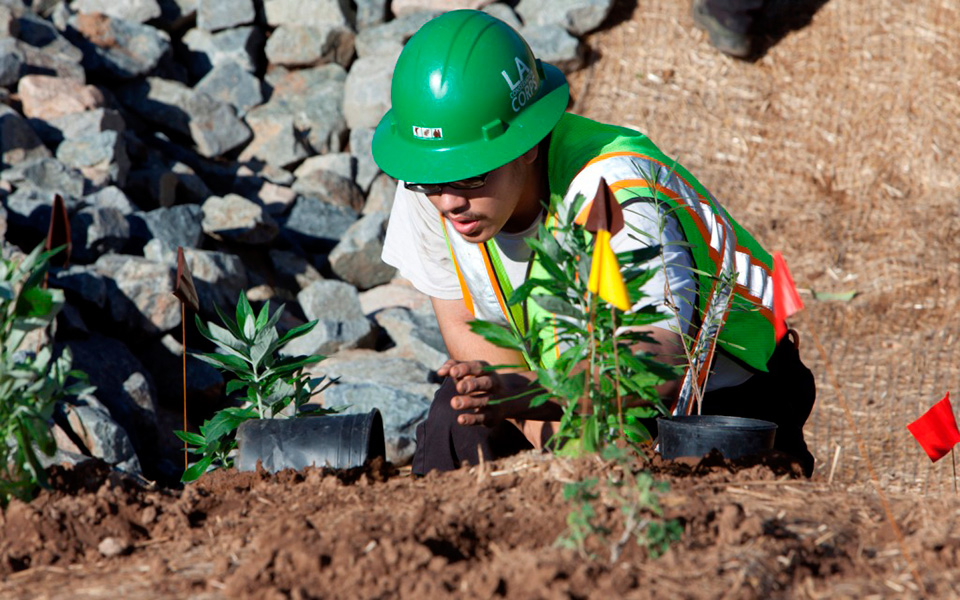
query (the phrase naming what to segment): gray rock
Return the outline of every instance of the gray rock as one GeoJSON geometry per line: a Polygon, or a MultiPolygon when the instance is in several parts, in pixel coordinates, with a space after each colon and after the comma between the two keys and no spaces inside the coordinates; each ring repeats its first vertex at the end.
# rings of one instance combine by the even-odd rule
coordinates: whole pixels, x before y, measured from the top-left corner
{"type": "Polygon", "coordinates": [[[81,263],[89,263],[94,261],[102,255],[113,252],[120,252],[126,244],[130,236],[130,227],[125,215],[117,208],[92,206],[81,209],[71,219],[72,256],[75,261],[81,263]]]}
{"type": "Polygon", "coordinates": [[[331,204],[347,207],[358,213],[363,207],[364,198],[362,192],[351,179],[339,175],[331,171],[321,170],[314,170],[298,178],[291,188],[302,195],[314,197],[331,204]]]}
{"type": "Polygon", "coordinates": [[[389,282],[396,273],[396,269],[383,262],[380,257],[383,247],[383,242],[388,214],[375,212],[364,216],[352,225],[343,235],[341,240],[329,255],[330,267],[336,275],[361,290],[365,290],[389,282]]]}
{"type": "Polygon", "coordinates": [[[510,5],[499,2],[495,2],[483,8],[483,11],[506,23],[515,29],[519,30],[523,25],[516,13],[510,5]]]}
{"type": "Polygon", "coordinates": [[[219,156],[245,143],[251,136],[251,132],[228,104],[216,100],[204,93],[196,92],[179,82],[153,77],[148,78],[123,86],[117,90],[119,98],[132,110],[144,118],[179,133],[191,136],[197,146],[198,153],[207,157],[219,156]]]}
{"type": "Polygon", "coordinates": [[[375,408],[379,409],[383,421],[386,455],[386,459],[397,466],[411,461],[416,447],[416,426],[425,419],[431,403],[431,398],[401,390],[387,384],[367,383],[339,383],[324,392],[324,401],[327,406],[347,406],[341,414],[364,414],[375,408]]]}
{"type": "Polygon", "coordinates": [[[273,241],[279,231],[278,225],[262,206],[236,194],[228,194],[222,197],[212,196],[202,206],[204,216],[202,224],[204,233],[217,240],[234,242],[251,245],[266,245],[273,241]]]}
{"type": "Polygon", "coordinates": [[[198,248],[201,244],[204,236],[202,226],[203,212],[200,206],[192,204],[158,208],[147,212],[140,215],[151,238],[160,242],[170,251],[175,252],[178,247],[191,248],[198,248]]]}
{"type": "Polygon", "coordinates": [[[372,151],[372,141],[374,129],[365,128],[351,130],[349,138],[349,149],[356,162],[356,167],[354,179],[357,184],[365,193],[369,191],[373,181],[380,172],[379,168],[373,158],[372,151]]]}
{"type": "MultiPolygon", "coordinates": [[[[26,239],[28,243],[24,243],[24,247],[32,247],[46,237],[49,228],[54,192],[42,190],[27,185],[19,188],[13,193],[7,196],[4,202],[7,212],[8,234],[14,234],[22,239],[26,239]]],[[[65,195],[64,199],[70,216],[80,207],[80,202],[75,196],[65,195]]],[[[7,174],[13,169],[9,169],[2,174],[7,174]]]]}
{"type": "Polygon", "coordinates": [[[397,57],[394,53],[359,57],[353,64],[344,84],[343,113],[349,128],[375,128],[382,116],[391,106],[390,92],[393,73],[397,57]]]}
{"type": "Polygon", "coordinates": [[[158,20],[162,27],[169,31],[180,30],[185,26],[195,19],[196,15],[198,0],[157,0],[161,10],[161,15],[158,20]]]}
{"type": "Polygon", "coordinates": [[[378,25],[384,22],[387,18],[387,0],[356,0],[356,28],[358,32],[378,25]]]}
{"type": "Polygon", "coordinates": [[[162,165],[153,165],[131,171],[128,175],[126,188],[132,197],[136,198],[138,207],[145,210],[150,210],[157,207],[169,207],[175,204],[178,196],[179,182],[176,174],[170,171],[169,167],[162,165]]]}
{"type": "Polygon", "coordinates": [[[80,308],[104,309],[107,305],[107,281],[105,277],[89,266],[72,265],[68,268],[51,272],[49,280],[49,286],[64,290],[69,305],[75,305],[80,308]]]}
{"type": "Polygon", "coordinates": [[[388,214],[391,212],[393,203],[396,193],[397,185],[397,180],[384,173],[380,173],[374,180],[370,187],[363,210],[363,214],[368,214],[374,212],[382,212],[388,214]]]}
{"type": "Polygon", "coordinates": [[[51,158],[51,153],[25,119],[20,116],[14,109],[0,102],[0,169],[38,159],[51,158]]]}
{"type": "MultiPolygon", "coordinates": [[[[248,286],[248,276],[240,256],[223,252],[202,250],[184,247],[184,256],[191,271],[198,294],[201,307],[200,314],[209,320],[217,318],[214,306],[218,306],[225,310],[233,311],[238,297],[248,286]]],[[[156,239],[144,246],[144,257],[163,262],[172,269],[176,269],[177,259],[176,249],[170,249],[156,239]]]]}
{"type": "Polygon", "coordinates": [[[105,108],[97,108],[90,110],[63,115],[55,118],[42,120],[36,118],[30,122],[44,141],[52,146],[57,146],[65,139],[74,139],[98,134],[106,131],[125,132],[126,124],[119,112],[113,109],[105,108]]]}
{"type": "Polygon", "coordinates": [[[427,10],[449,11],[463,9],[478,10],[495,0],[392,0],[390,5],[391,11],[395,16],[400,17],[410,14],[427,10]]]}
{"type": "Polygon", "coordinates": [[[263,103],[264,99],[259,79],[236,62],[227,62],[214,66],[194,87],[195,91],[204,93],[218,101],[226,103],[234,107],[239,117],[243,117],[252,108],[263,103]]]}
{"type": "Polygon", "coordinates": [[[19,32],[19,25],[16,14],[14,12],[11,7],[0,5],[0,38],[7,38],[5,37],[15,38],[19,32]]]}
{"type": "Polygon", "coordinates": [[[117,187],[113,186],[108,186],[92,194],[85,196],[84,200],[88,205],[103,208],[112,208],[117,210],[123,215],[128,216],[136,212],[137,208],[129,199],[123,191],[117,187]]]}
{"type": "Polygon", "coordinates": [[[68,341],[66,345],[73,351],[74,367],[88,374],[92,385],[97,386],[96,399],[109,410],[110,415],[128,435],[144,467],[144,474],[148,477],[155,477],[156,473],[151,471],[151,465],[157,464],[162,455],[157,412],[156,394],[145,368],[124,343],[119,340],[95,333],[85,339],[68,341]]]}
{"type": "Polygon", "coordinates": [[[569,74],[583,67],[585,63],[585,59],[580,40],[558,25],[535,25],[521,29],[521,34],[527,41],[536,57],[545,62],[552,64],[565,73],[569,74]]]}
{"type": "Polygon", "coordinates": [[[86,178],[100,185],[111,183],[124,186],[131,163],[127,154],[124,136],[116,131],[104,131],[100,133],[64,140],[57,149],[56,158],[67,166],[79,169],[86,178]]]}
{"type": "Polygon", "coordinates": [[[332,249],[350,226],[357,220],[358,216],[355,211],[347,207],[335,205],[312,197],[299,197],[295,203],[287,219],[283,224],[283,228],[287,233],[292,234],[293,240],[307,250],[314,251],[328,251],[332,249]]]}
{"type": "MultiPolygon", "coordinates": [[[[26,11],[18,15],[17,27],[19,30],[18,37],[25,45],[20,48],[26,52],[28,46],[44,54],[55,58],[57,62],[67,62],[79,65],[83,57],[83,52],[72,44],[69,40],[60,33],[52,23],[32,12],[26,11]]],[[[28,53],[28,63],[32,64],[31,59],[33,53],[28,53]]]]}
{"type": "Polygon", "coordinates": [[[359,293],[360,300],[364,313],[375,318],[375,313],[386,309],[399,307],[406,308],[416,313],[433,314],[431,298],[419,291],[407,280],[397,277],[388,283],[363,292],[359,293]]]}
{"type": "Polygon", "coordinates": [[[335,25],[348,28],[354,16],[347,0],[264,0],[263,4],[267,21],[270,26],[277,27],[283,25],[301,25],[318,27],[326,25],[335,25]]]}
{"type": "Polygon", "coordinates": [[[188,50],[187,66],[193,78],[200,78],[207,74],[213,67],[230,63],[235,63],[251,73],[257,70],[257,57],[263,44],[263,34],[257,26],[244,26],[215,33],[211,33],[198,28],[191,29],[181,39],[188,50]]]}
{"type": "Polygon", "coordinates": [[[100,257],[94,265],[95,271],[115,282],[107,287],[108,308],[111,321],[128,332],[155,336],[166,332],[180,324],[180,311],[179,302],[173,294],[174,272],[169,265],[140,257],[123,255],[109,254],[100,257]]]}
{"type": "Polygon", "coordinates": [[[69,79],[84,84],[86,80],[86,73],[81,63],[83,56],[79,49],[67,43],[69,50],[62,48],[56,43],[47,44],[48,47],[36,47],[25,42],[18,40],[17,47],[23,57],[23,62],[21,69],[21,75],[34,74],[55,75],[60,78],[69,79]]]}
{"type": "Polygon", "coordinates": [[[106,102],[102,92],[92,85],[85,85],[73,80],[47,75],[26,75],[19,80],[17,90],[21,100],[23,113],[27,118],[51,119],[65,115],[93,109],[103,106],[106,102]]]}
{"type": "Polygon", "coordinates": [[[439,15],[444,11],[422,11],[400,17],[376,26],[366,28],[359,33],[355,41],[357,55],[362,58],[377,55],[386,55],[394,57],[394,61],[406,42],[415,33],[428,21],[439,15]]]}
{"type": "Polygon", "coordinates": [[[212,32],[252,23],[256,16],[253,0],[198,0],[197,11],[197,26],[201,29],[212,32]]]}
{"type": "Polygon", "coordinates": [[[374,315],[374,319],[381,328],[385,330],[396,346],[389,350],[390,355],[415,359],[434,370],[443,365],[449,358],[436,318],[432,310],[420,311],[413,311],[406,308],[397,307],[381,310],[374,315]]]}
{"type": "Polygon", "coordinates": [[[139,461],[131,439],[125,430],[111,417],[109,412],[100,402],[90,403],[80,400],[77,405],[61,403],[63,417],[72,437],[82,445],[82,451],[91,456],[99,458],[112,465],[134,461],[139,461]]]}
{"type": "Polygon", "coordinates": [[[20,50],[17,41],[13,38],[2,38],[0,41],[0,86],[7,87],[11,86],[17,82],[21,75],[25,59],[24,55],[20,50]]]}
{"type": "Polygon", "coordinates": [[[157,0],[128,0],[121,2],[114,0],[75,0],[69,4],[73,11],[81,13],[102,13],[112,17],[138,23],[145,23],[161,16],[162,12],[157,0]]]}
{"type": "Polygon", "coordinates": [[[349,350],[340,352],[311,368],[311,374],[322,374],[340,380],[323,393],[323,404],[331,407],[348,405],[345,414],[369,412],[372,408],[379,408],[383,418],[388,447],[388,460],[400,463],[412,457],[415,426],[423,420],[438,386],[430,382],[431,370],[415,359],[385,356],[381,353],[370,350],[349,350]]]}
{"type": "MultiPolygon", "coordinates": [[[[159,405],[181,406],[184,394],[182,376],[171,376],[172,373],[181,373],[183,368],[183,350],[178,333],[176,337],[170,335],[138,345],[134,350],[138,359],[149,371],[156,385],[159,405]]],[[[223,376],[216,368],[196,358],[188,351],[186,359],[186,394],[188,406],[214,406],[222,402],[224,386],[223,376]]]]}
{"type": "Polygon", "coordinates": [[[283,113],[270,106],[261,106],[251,110],[246,116],[246,122],[252,131],[252,141],[244,149],[238,158],[242,162],[259,161],[278,168],[283,168],[297,163],[308,155],[296,130],[295,119],[292,115],[283,113]]]}
{"type": "Polygon", "coordinates": [[[75,197],[84,195],[84,177],[78,170],[70,168],[53,158],[40,158],[22,162],[0,173],[0,180],[8,181],[17,186],[27,185],[43,191],[58,192],[75,197]]]}
{"type": "Polygon", "coordinates": [[[317,67],[291,71],[276,68],[267,75],[266,80],[273,88],[270,100],[263,108],[284,115],[293,115],[296,129],[305,133],[305,140],[309,154],[320,154],[342,150],[346,141],[348,130],[342,110],[344,98],[344,84],[347,74],[342,66],[332,63],[317,67]]]}
{"type": "Polygon", "coordinates": [[[265,51],[268,63],[294,67],[310,66],[330,62],[335,62],[347,68],[353,59],[355,34],[348,27],[336,25],[322,26],[318,27],[298,25],[282,25],[275,30],[267,41],[265,51]]]}
{"type": "Polygon", "coordinates": [[[270,249],[269,254],[270,263],[278,284],[285,287],[299,291],[316,281],[320,281],[324,279],[320,273],[302,256],[295,253],[276,249],[270,249]]]}
{"type": "Polygon", "coordinates": [[[70,19],[70,25],[80,36],[74,41],[84,52],[84,64],[88,69],[99,70],[120,78],[133,78],[147,74],[157,67],[161,59],[170,52],[170,36],[165,32],[149,25],[113,18],[100,14],[78,14],[70,19]]]}
{"type": "Polygon", "coordinates": [[[356,161],[350,153],[342,152],[338,152],[309,157],[300,164],[294,172],[295,178],[304,178],[317,171],[329,171],[343,178],[353,180],[355,175],[357,166],[356,161]]]}
{"type": "Polygon", "coordinates": [[[594,30],[601,25],[611,11],[613,4],[613,0],[521,0],[516,7],[517,12],[527,26],[540,25],[557,25],[577,36],[581,36],[594,30]]]}
{"type": "Polygon", "coordinates": [[[290,342],[281,352],[286,355],[310,355],[315,354],[328,355],[342,349],[362,347],[370,347],[375,339],[375,331],[371,322],[363,313],[359,303],[356,289],[344,282],[329,280],[315,281],[297,294],[298,301],[308,319],[318,321],[317,325],[307,334],[290,342]]]}

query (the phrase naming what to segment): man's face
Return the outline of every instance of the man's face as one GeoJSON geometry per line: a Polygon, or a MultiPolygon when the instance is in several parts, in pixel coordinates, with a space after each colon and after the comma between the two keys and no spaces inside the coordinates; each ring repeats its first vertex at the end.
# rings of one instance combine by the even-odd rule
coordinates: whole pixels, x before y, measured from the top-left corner
{"type": "Polygon", "coordinates": [[[472,243],[484,243],[502,230],[512,232],[526,229],[540,212],[540,202],[535,192],[531,193],[531,178],[535,176],[533,160],[537,155],[533,151],[490,172],[481,188],[473,189],[459,189],[444,185],[439,194],[427,194],[429,200],[465,240],[472,243]]]}

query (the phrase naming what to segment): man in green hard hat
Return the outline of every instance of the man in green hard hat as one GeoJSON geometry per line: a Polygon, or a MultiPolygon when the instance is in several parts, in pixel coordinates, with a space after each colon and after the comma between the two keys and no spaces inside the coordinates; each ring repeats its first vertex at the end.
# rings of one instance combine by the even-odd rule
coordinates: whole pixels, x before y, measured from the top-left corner
{"type": "MultiPolygon", "coordinates": [[[[520,396],[534,384],[534,373],[517,369],[485,370],[486,366],[524,364],[519,354],[492,344],[470,330],[469,321],[483,319],[508,325],[517,317],[504,301],[529,275],[533,255],[525,239],[537,235],[547,205],[566,207],[578,193],[592,199],[603,180],[623,209],[628,226],[610,240],[615,252],[645,247],[644,237],[627,231],[649,232],[662,248],[663,267],[644,286],[644,301],[670,317],[646,330],[651,341],[635,348],[673,364],[683,364],[681,333],[694,333],[691,323],[705,329],[716,319],[714,281],[721,276],[735,281],[730,297],[757,309],[724,313],[701,412],[766,419],[777,423],[776,447],[794,456],[809,476],[814,463],[801,433],[815,396],[814,383],[789,335],[778,344],[773,333],[771,256],[721,208],[701,183],[637,131],[596,122],[566,112],[569,96],[567,81],[558,69],[535,58],[525,40],[508,25],[481,11],[459,10],[443,14],[424,25],[407,43],[398,59],[392,81],[392,106],[378,125],[373,140],[373,156],[382,170],[399,181],[384,244],[383,259],[430,298],[450,359],[437,373],[446,378],[418,431],[413,473],[452,469],[542,445],[562,411],[552,402],[533,408],[520,396]]],[[[657,388],[671,407],[677,403],[680,381],[669,381],[657,388]]]]}

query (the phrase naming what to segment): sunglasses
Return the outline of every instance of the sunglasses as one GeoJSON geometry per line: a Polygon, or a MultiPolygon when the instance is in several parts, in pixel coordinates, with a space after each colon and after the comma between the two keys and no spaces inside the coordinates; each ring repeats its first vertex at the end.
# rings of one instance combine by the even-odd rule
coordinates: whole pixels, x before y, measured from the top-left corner
{"type": "Polygon", "coordinates": [[[441,194],[443,187],[448,187],[460,190],[471,190],[483,187],[490,172],[476,176],[451,182],[431,184],[425,184],[405,182],[404,187],[409,190],[415,192],[430,195],[441,194]]]}

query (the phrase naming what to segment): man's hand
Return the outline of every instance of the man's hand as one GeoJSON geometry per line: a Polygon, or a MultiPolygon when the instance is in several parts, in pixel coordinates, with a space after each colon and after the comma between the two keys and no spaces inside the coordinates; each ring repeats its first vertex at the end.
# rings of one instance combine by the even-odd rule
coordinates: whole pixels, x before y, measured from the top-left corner
{"type": "Polygon", "coordinates": [[[490,427],[497,425],[508,417],[506,403],[502,402],[491,404],[491,400],[497,400],[511,395],[503,378],[497,372],[484,370],[490,365],[485,361],[476,360],[462,361],[451,359],[446,362],[436,371],[440,377],[450,377],[454,382],[458,394],[451,399],[451,407],[457,410],[472,410],[472,413],[459,414],[457,422],[461,425],[484,425],[490,427]]]}

